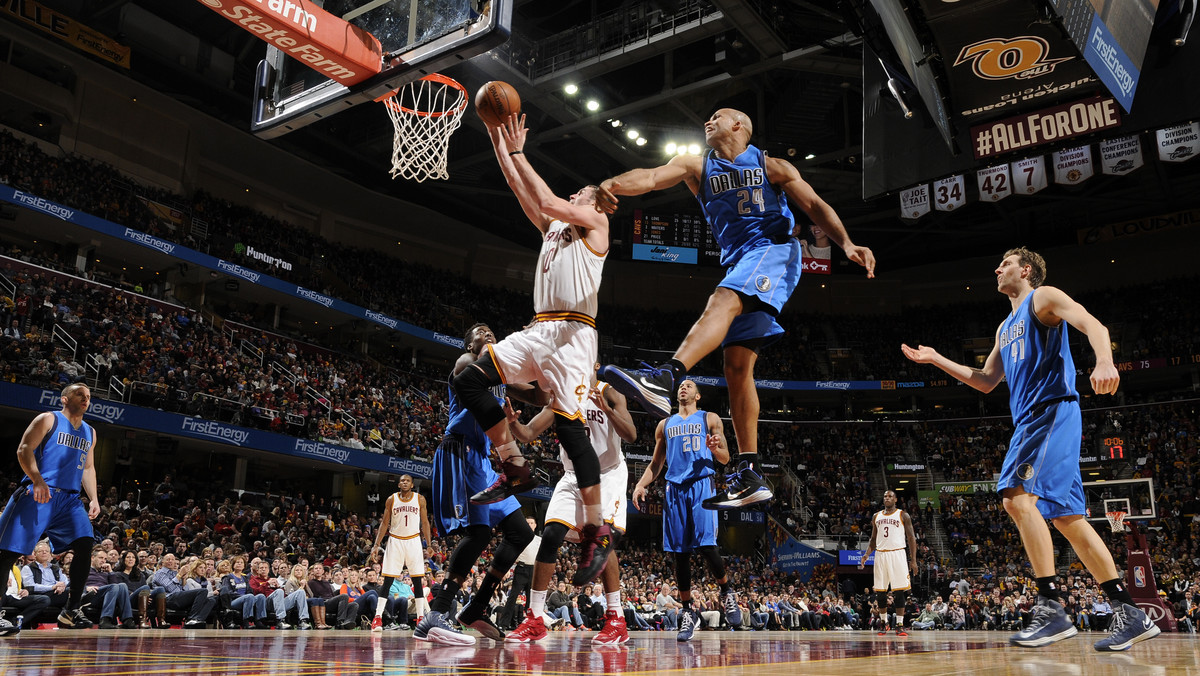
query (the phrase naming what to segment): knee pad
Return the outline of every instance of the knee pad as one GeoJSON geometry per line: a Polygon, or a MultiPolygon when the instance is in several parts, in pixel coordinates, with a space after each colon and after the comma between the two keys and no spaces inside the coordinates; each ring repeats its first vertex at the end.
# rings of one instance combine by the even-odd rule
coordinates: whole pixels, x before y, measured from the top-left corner
{"type": "Polygon", "coordinates": [[[540,563],[553,564],[557,563],[558,552],[562,545],[568,532],[567,526],[558,522],[550,522],[545,525],[536,559],[540,563]]]}
{"type": "Polygon", "coordinates": [[[564,451],[573,464],[579,487],[584,488],[597,485],[600,479],[600,469],[598,456],[587,435],[586,427],[581,420],[568,418],[556,412],[555,417],[556,433],[564,451]]]}
{"type": "Polygon", "coordinates": [[[489,356],[485,356],[465,368],[451,380],[456,394],[464,406],[475,418],[482,429],[486,431],[505,419],[504,411],[490,391],[491,387],[502,382],[494,364],[489,356]]]}
{"type": "Polygon", "coordinates": [[[690,557],[690,552],[675,552],[675,569],[678,587],[681,592],[686,591],[690,591],[692,587],[692,581],[690,557]]]}

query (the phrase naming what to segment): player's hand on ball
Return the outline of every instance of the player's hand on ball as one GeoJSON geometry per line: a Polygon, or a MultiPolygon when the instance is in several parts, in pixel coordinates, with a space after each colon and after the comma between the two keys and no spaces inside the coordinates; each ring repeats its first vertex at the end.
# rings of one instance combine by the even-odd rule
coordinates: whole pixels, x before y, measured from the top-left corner
{"type": "Polygon", "coordinates": [[[508,117],[500,127],[501,134],[510,153],[522,151],[525,143],[528,130],[525,126],[526,117],[524,114],[518,115],[514,113],[508,117]]]}
{"type": "Polygon", "coordinates": [[[915,349],[910,347],[902,343],[901,348],[902,353],[909,359],[918,363],[928,364],[933,362],[939,354],[934,348],[926,346],[920,345],[915,349]]]}

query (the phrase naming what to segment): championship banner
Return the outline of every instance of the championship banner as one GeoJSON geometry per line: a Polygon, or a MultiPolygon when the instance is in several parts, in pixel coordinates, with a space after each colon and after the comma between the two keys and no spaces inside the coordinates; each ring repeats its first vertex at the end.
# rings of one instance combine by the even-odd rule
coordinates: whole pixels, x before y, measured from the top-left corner
{"type": "Polygon", "coordinates": [[[0,9],[37,30],[59,39],[82,51],[128,69],[130,65],[131,48],[121,44],[106,35],[97,32],[66,15],[49,8],[33,0],[5,0],[0,3],[0,9]]]}
{"type": "Polygon", "coordinates": [[[1142,167],[1144,163],[1139,135],[1125,137],[1103,141],[1100,145],[1101,165],[1102,173],[1106,175],[1124,175],[1142,167]]]}
{"type": "Polygon", "coordinates": [[[1014,184],[1014,191],[1023,194],[1033,194],[1045,189],[1048,183],[1044,156],[1036,156],[1011,163],[1011,173],[1014,184]]]}
{"type": "Polygon", "coordinates": [[[958,175],[933,182],[934,200],[934,208],[939,211],[953,211],[965,204],[965,184],[963,175],[958,175]]]}
{"type": "Polygon", "coordinates": [[[1156,137],[1159,159],[1165,162],[1181,162],[1186,161],[1194,157],[1200,149],[1200,122],[1184,124],[1156,131],[1156,137]]]}
{"type": "Polygon", "coordinates": [[[382,48],[378,39],[368,31],[324,10],[311,0],[296,0],[264,2],[260,0],[197,0],[202,4],[292,58],[338,83],[348,86],[364,81],[382,70],[382,48]]]}
{"type": "Polygon", "coordinates": [[[1091,178],[1094,172],[1090,145],[1086,145],[1053,153],[1053,158],[1055,169],[1055,182],[1060,184],[1071,185],[1079,184],[1091,178]]]}
{"type": "Polygon", "coordinates": [[[917,220],[931,211],[929,187],[926,183],[901,191],[900,196],[900,218],[917,220]]]}
{"type": "Polygon", "coordinates": [[[981,201],[996,202],[1012,194],[1011,176],[1008,163],[998,166],[982,169],[977,172],[977,183],[981,201]]]}

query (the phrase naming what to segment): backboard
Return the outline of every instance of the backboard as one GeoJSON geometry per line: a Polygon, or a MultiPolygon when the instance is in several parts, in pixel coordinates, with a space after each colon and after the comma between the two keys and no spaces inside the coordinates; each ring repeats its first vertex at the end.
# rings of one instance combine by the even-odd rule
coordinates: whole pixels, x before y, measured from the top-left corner
{"type": "Polygon", "coordinates": [[[334,81],[270,45],[256,74],[251,131],[263,138],[277,137],[358,104],[375,100],[406,83],[481,54],[506,41],[511,31],[512,0],[323,0],[314,0],[326,11],[372,33],[380,42],[385,57],[381,72],[365,81],[348,87],[334,81]]]}
{"type": "Polygon", "coordinates": [[[1126,520],[1150,520],[1158,517],[1155,492],[1152,479],[1133,479],[1084,482],[1083,485],[1088,512],[1086,516],[1089,521],[1102,522],[1106,520],[1106,512],[1120,509],[1127,512],[1126,520]]]}

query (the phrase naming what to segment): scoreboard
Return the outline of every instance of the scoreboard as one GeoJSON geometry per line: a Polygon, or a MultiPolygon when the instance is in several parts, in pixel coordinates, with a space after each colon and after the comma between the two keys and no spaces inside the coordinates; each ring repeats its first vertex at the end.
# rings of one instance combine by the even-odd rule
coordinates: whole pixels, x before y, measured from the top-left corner
{"type": "Polygon", "coordinates": [[[720,266],[720,249],[712,235],[710,228],[703,216],[690,214],[675,214],[667,216],[651,214],[635,209],[631,239],[633,259],[646,261],[720,266]]]}

